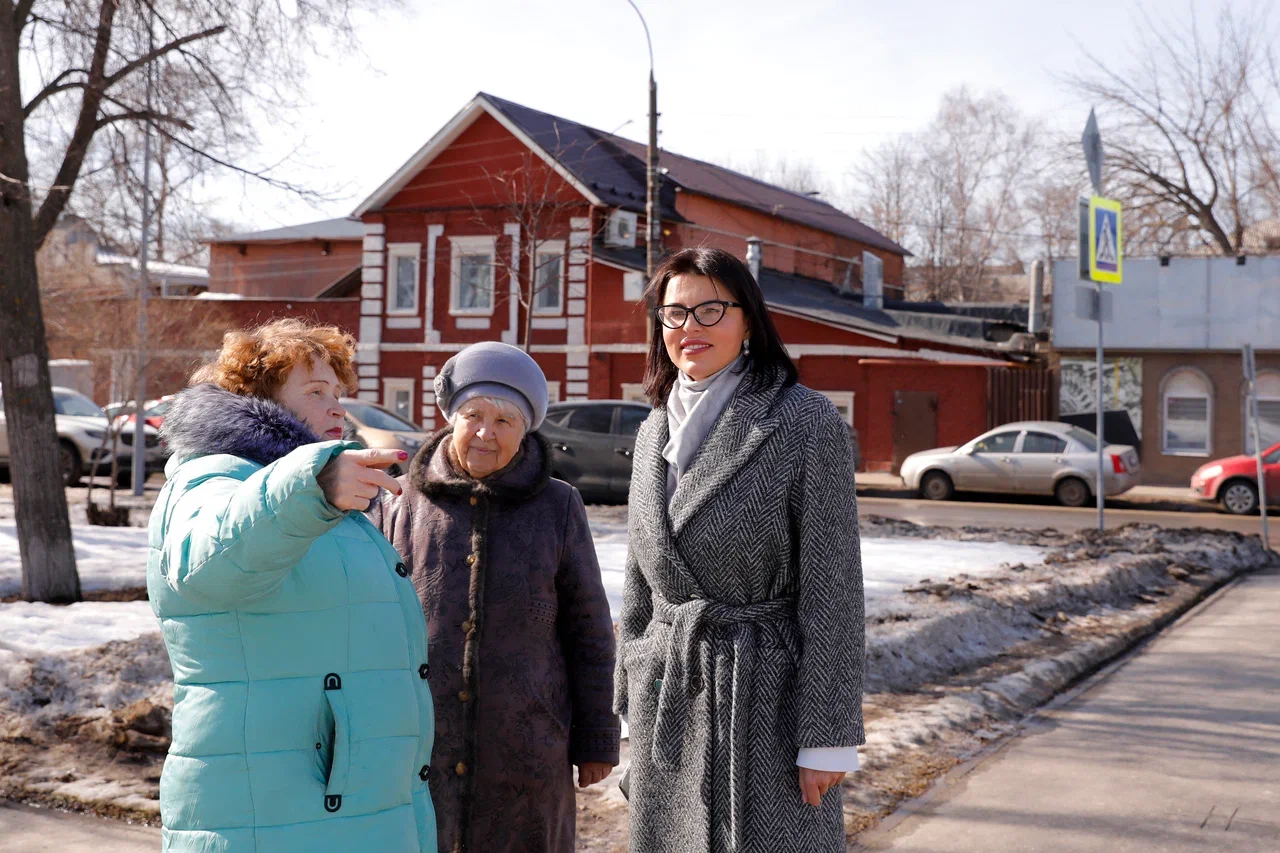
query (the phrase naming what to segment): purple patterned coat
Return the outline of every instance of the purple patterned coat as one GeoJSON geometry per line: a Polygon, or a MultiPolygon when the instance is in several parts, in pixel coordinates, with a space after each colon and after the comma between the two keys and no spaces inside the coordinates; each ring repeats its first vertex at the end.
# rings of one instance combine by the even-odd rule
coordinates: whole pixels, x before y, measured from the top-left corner
{"type": "Polygon", "coordinates": [[[576,489],[550,476],[550,452],[541,436],[530,435],[509,467],[481,481],[459,472],[448,451],[452,429],[433,435],[413,459],[401,498],[388,497],[369,514],[407,562],[426,617],[431,652],[429,680],[436,707],[436,737],[429,780],[437,815],[440,853],[572,853],[575,845],[575,804],[571,765],[589,762],[618,763],[620,724],[612,709],[615,645],[612,622],[582,499],[576,489]]]}

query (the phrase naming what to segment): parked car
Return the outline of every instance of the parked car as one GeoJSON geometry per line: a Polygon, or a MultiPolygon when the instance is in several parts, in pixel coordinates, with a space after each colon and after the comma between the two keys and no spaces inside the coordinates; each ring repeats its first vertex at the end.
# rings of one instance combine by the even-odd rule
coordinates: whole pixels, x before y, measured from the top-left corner
{"type": "MultiPolygon", "coordinates": [[[[1220,502],[1228,512],[1238,515],[1247,515],[1259,512],[1259,496],[1256,457],[1242,455],[1213,461],[1199,468],[1192,476],[1190,485],[1193,495],[1200,500],[1220,502]]],[[[1280,503],[1280,443],[1263,453],[1264,472],[1268,504],[1273,505],[1280,503]]]]}
{"type": "MultiPolygon", "coordinates": [[[[1090,501],[1096,479],[1097,439],[1093,432],[1066,423],[1039,421],[1007,424],[990,431],[961,446],[941,448],[913,454],[905,460],[900,472],[905,484],[930,500],[947,500],[957,491],[1052,495],[1064,506],[1081,507],[1090,501]]],[[[1140,482],[1141,470],[1138,452],[1128,445],[1106,445],[1103,482],[1108,497],[1122,494],[1140,482]]]]}
{"type": "MultiPolygon", "coordinates": [[[[421,446],[428,436],[418,425],[377,404],[353,398],[344,398],[339,401],[347,412],[347,418],[355,432],[356,439],[369,448],[404,450],[412,456],[421,446]]],[[[405,471],[398,465],[393,465],[388,471],[393,476],[399,476],[405,471]]]]}
{"type": "MultiPolygon", "coordinates": [[[[54,387],[53,391],[55,410],[55,422],[59,441],[64,484],[70,486],[78,485],[85,475],[98,476],[110,474],[112,455],[110,442],[105,449],[101,449],[109,423],[105,412],[86,396],[70,388],[54,387]]],[[[118,452],[118,480],[122,485],[130,481],[135,431],[135,424],[129,422],[121,431],[118,452]]],[[[144,423],[144,450],[148,473],[161,468],[164,462],[158,431],[144,423]]],[[[0,468],[7,476],[11,452],[2,400],[0,398],[0,468]]]]}
{"type": "MultiPolygon", "coordinates": [[[[162,425],[165,415],[176,395],[167,395],[160,398],[147,401],[144,407],[144,419],[147,424],[158,430],[162,425]]],[[[136,415],[132,413],[133,401],[123,401],[110,404],[103,409],[113,424],[118,420],[126,417],[128,411],[127,419],[130,423],[135,420],[136,415]]]]}
{"type": "Polygon", "coordinates": [[[576,486],[588,503],[625,502],[629,491],[635,438],[640,426],[650,414],[651,407],[645,404],[616,400],[559,403],[549,406],[547,416],[539,432],[552,447],[552,475],[576,486]]]}

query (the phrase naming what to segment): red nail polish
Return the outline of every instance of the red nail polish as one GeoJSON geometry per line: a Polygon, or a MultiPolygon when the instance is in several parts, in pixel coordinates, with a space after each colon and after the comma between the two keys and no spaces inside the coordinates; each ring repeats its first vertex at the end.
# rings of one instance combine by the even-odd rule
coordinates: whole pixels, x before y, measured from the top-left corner
{"type": "Polygon", "coordinates": [[[409,457],[407,452],[403,451],[399,451],[398,456],[401,461],[407,460],[409,457]]]}

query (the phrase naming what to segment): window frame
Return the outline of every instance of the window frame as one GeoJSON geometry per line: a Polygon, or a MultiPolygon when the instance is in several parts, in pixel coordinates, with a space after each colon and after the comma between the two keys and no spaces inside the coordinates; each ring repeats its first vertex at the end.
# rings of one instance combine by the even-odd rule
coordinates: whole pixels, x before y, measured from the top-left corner
{"type": "Polygon", "coordinates": [[[548,391],[548,405],[555,404],[561,402],[561,381],[548,380],[546,383],[548,391]]]}
{"type": "Polygon", "coordinates": [[[534,316],[560,316],[564,314],[565,308],[566,268],[566,244],[564,240],[544,240],[535,245],[533,278],[535,289],[532,300],[534,304],[533,311],[534,316]],[[559,255],[558,270],[557,305],[553,307],[537,306],[537,289],[538,277],[542,269],[541,256],[552,254],[559,255]]]}
{"type": "Polygon", "coordinates": [[[414,378],[400,377],[383,378],[382,407],[411,423],[418,423],[413,416],[415,383],[414,378]],[[405,391],[408,395],[407,404],[408,409],[406,413],[400,413],[395,404],[395,394],[405,391]]]}
{"type": "Polygon", "coordinates": [[[850,391],[828,391],[820,390],[819,393],[826,397],[839,409],[842,406],[847,405],[848,411],[848,417],[844,419],[848,427],[854,427],[855,413],[856,392],[850,391]]]}
{"type": "MultiPolygon", "coordinates": [[[[1255,456],[1255,451],[1251,446],[1253,438],[1249,404],[1249,384],[1247,380],[1242,383],[1241,390],[1241,407],[1244,439],[1242,444],[1245,455],[1255,456]]],[[[1280,379],[1280,371],[1272,370],[1258,370],[1256,384],[1261,385],[1265,377],[1274,381],[1280,379]]],[[[1259,393],[1257,400],[1259,404],[1265,403],[1280,403],[1280,396],[1259,393]]],[[[1264,439],[1263,446],[1264,451],[1274,446],[1275,442],[1268,443],[1264,439]]]]}
{"type": "Polygon", "coordinates": [[[1160,388],[1161,438],[1161,455],[1172,457],[1211,458],[1214,451],[1214,397],[1212,381],[1200,370],[1190,367],[1177,367],[1169,371],[1162,380],[1160,388]],[[1206,405],[1205,424],[1206,428],[1205,445],[1203,449],[1169,449],[1169,411],[1171,401],[1176,399],[1204,400],[1206,405]],[[1185,376],[1191,378],[1200,386],[1199,390],[1192,392],[1179,391],[1173,394],[1171,387],[1178,379],[1185,376]]]}
{"type": "Polygon", "coordinates": [[[1021,440],[1025,430],[1017,429],[1013,429],[994,433],[988,436],[984,436],[975,440],[971,446],[971,453],[1004,454],[1012,454],[1017,452],[1017,448],[1021,446],[1021,440]],[[1011,435],[1015,438],[1012,447],[1007,450],[979,450],[978,446],[982,441],[997,438],[1006,435],[1011,435]]]}
{"type": "Polygon", "coordinates": [[[580,406],[572,411],[562,427],[567,430],[587,435],[604,436],[613,436],[617,416],[616,405],[606,404],[591,404],[580,406]],[[609,412],[608,423],[608,428],[603,432],[579,429],[573,426],[574,416],[582,411],[595,409],[605,410],[609,412]]]}
{"type": "Polygon", "coordinates": [[[391,243],[387,245],[386,264],[386,312],[388,316],[416,316],[420,313],[421,299],[420,295],[421,283],[421,243],[391,243]],[[402,258],[407,258],[412,261],[413,269],[412,306],[404,306],[397,303],[398,292],[397,269],[397,261],[402,258]]]}
{"type": "Polygon", "coordinates": [[[448,238],[450,242],[450,315],[456,317],[491,317],[495,314],[497,299],[496,266],[497,268],[496,237],[491,235],[453,236],[448,238]],[[490,259],[490,273],[488,305],[474,308],[460,308],[462,258],[468,255],[487,254],[490,259]]]}
{"type": "Polygon", "coordinates": [[[622,401],[628,402],[649,404],[649,399],[644,387],[643,383],[621,383],[620,392],[622,401]]]}
{"type": "Polygon", "coordinates": [[[1017,454],[1056,456],[1066,454],[1071,445],[1071,441],[1066,437],[1048,432],[1032,430],[1025,430],[1017,446],[1017,454]],[[1027,440],[1033,436],[1047,438],[1058,442],[1061,446],[1058,450],[1050,451],[1030,451],[1026,449],[1027,440]]]}

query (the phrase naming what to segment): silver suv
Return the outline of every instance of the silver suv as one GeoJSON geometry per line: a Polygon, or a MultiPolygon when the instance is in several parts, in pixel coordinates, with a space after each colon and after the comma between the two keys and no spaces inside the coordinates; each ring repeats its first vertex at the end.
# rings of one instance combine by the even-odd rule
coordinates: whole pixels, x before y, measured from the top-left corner
{"type": "MultiPolygon", "coordinates": [[[[109,424],[105,414],[91,399],[73,389],[56,386],[53,390],[55,406],[55,420],[59,441],[64,484],[70,486],[78,485],[83,477],[109,474],[112,461],[110,442],[105,450],[100,449],[109,424]]],[[[119,453],[119,481],[123,484],[129,482],[136,424],[128,422],[121,431],[119,453]]],[[[144,423],[144,448],[148,473],[163,466],[163,455],[158,431],[144,423]]],[[[10,449],[2,397],[0,397],[0,474],[7,477],[10,457],[10,449]]]]}

